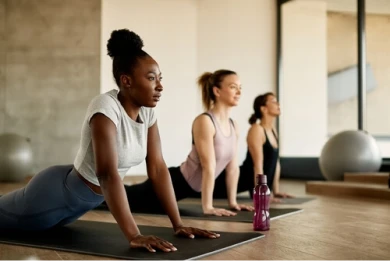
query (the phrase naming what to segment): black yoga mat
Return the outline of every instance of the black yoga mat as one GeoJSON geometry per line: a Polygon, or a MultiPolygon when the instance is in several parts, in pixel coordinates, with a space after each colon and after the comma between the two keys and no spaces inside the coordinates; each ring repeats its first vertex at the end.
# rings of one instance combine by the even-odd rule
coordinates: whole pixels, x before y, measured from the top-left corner
{"type": "Polygon", "coordinates": [[[310,201],[315,199],[316,198],[303,197],[301,198],[297,197],[295,198],[280,198],[281,202],[279,203],[273,203],[276,204],[281,204],[279,205],[286,204],[293,205],[298,204],[302,204],[310,201]]]}
{"type": "Polygon", "coordinates": [[[0,231],[0,243],[42,248],[49,249],[108,257],[126,259],[140,259],[179,260],[194,259],[204,257],[227,249],[242,244],[264,237],[263,234],[253,232],[247,233],[217,232],[222,236],[217,239],[191,239],[178,237],[174,236],[172,228],[157,227],[151,226],[139,226],[141,233],[145,235],[154,235],[164,239],[172,243],[178,250],[174,252],[166,253],[158,250],[154,253],[150,253],[145,249],[131,249],[126,239],[116,223],[112,223],[88,221],[77,221],[69,225],[38,232],[14,232],[0,231]]]}
{"type": "MultiPolygon", "coordinates": [[[[253,212],[245,211],[238,211],[236,216],[217,216],[207,215],[203,214],[202,207],[198,204],[192,204],[178,203],[179,209],[180,214],[182,218],[186,218],[206,220],[217,221],[236,222],[253,223],[253,212]]],[[[304,210],[296,208],[270,208],[270,216],[272,220],[301,212],[304,210]]],[[[140,210],[132,210],[132,213],[137,214],[159,216],[166,216],[165,212],[160,209],[146,209],[142,211],[140,210]]],[[[108,210],[107,205],[103,204],[96,208],[98,210],[108,210]]],[[[216,205],[215,208],[227,208],[223,205],[220,206],[216,205]]]]}

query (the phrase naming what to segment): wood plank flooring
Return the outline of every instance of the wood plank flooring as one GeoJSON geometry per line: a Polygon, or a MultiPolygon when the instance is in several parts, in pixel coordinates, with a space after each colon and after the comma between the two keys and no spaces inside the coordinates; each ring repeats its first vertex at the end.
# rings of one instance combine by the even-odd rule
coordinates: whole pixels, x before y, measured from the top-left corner
{"type": "MultiPolygon", "coordinates": [[[[270,231],[263,233],[267,236],[262,239],[227,250],[204,258],[209,260],[230,259],[240,260],[251,259],[283,259],[288,260],[297,259],[302,260],[307,259],[311,260],[320,259],[348,259],[385,260],[390,258],[390,201],[370,198],[357,198],[345,196],[319,195],[307,194],[305,190],[305,182],[292,180],[281,180],[281,190],[292,193],[298,196],[315,196],[315,200],[299,205],[287,205],[274,207],[297,207],[304,208],[303,212],[283,218],[272,221],[270,231]]],[[[34,248],[0,244],[0,259],[33,260],[107,260],[106,257],[93,256],[34,248]]],[[[209,230],[232,231],[252,231],[251,224],[183,219],[186,225],[202,227],[209,230]]],[[[162,217],[138,216],[134,218],[139,225],[156,225],[170,227],[169,218],[162,217]]],[[[106,222],[116,222],[109,212],[91,211],[80,218],[84,220],[90,220],[106,222]]],[[[0,184],[0,195],[5,193],[24,185],[22,184],[0,184]]],[[[126,183],[143,181],[143,179],[126,177],[126,183]]],[[[180,252],[186,249],[179,249],[180,252]]]]}

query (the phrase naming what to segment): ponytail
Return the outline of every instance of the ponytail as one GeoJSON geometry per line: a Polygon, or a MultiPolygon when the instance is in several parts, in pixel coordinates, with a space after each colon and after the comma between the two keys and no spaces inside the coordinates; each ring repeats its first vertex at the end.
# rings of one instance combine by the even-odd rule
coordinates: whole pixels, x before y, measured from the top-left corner
{"type": "Polygon", "coordinates": [[[256,123],[256,122],[258,118],[254,113],[253,113],[249,119],[249,124],[252,124],[256,123]]]}
{"type": "Polygon", "coordinates": [[[211,78],[213,74],[209,72],[205,72],[199,77],[197,82],[201,90],[202,96],[202,103],[205,110],[208,111],[211,107],[212,101],[215,99],[214,94],[212,90],[211,78]]]}

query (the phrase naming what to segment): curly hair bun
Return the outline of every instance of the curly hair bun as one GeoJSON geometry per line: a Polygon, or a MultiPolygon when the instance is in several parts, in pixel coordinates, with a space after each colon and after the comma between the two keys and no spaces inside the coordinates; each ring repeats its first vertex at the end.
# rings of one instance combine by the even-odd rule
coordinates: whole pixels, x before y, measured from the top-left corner
{"type": "Polygon", "coordinates": [[[142,49],[144,45],[142,40],[139,35],[134,32],[127,29],[122,29],[118,30],[114,30],[111,34],[111,38],[108,40],[107,47],[108,54],[111,58],[130,55],[142,49]]]}

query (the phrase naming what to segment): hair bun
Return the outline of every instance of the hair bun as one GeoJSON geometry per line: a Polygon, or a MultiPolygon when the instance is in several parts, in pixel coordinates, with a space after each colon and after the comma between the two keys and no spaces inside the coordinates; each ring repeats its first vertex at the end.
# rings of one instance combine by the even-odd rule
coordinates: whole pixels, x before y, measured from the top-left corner
{"type": "Polygon", "coordinates": [[[111,34],[111,36],[107,44],[108,55],[112,58],[119,56],[124,56],[132,54],[142,49],[144,45],[142,40],[139,35],[127,29],[121,29],[119,30],[114,30],[111,34]]]}

